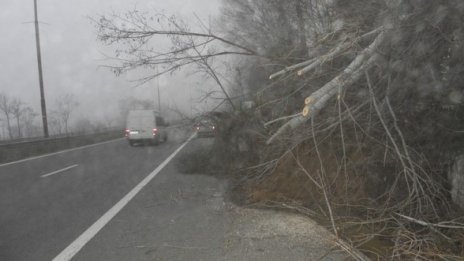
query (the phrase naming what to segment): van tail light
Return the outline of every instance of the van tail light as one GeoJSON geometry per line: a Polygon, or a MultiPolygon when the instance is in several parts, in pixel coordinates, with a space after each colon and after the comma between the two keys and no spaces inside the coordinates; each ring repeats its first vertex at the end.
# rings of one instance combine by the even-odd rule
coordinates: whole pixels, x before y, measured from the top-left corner
{"type": "Polygon", "coordinates": [[[125,129],[125,137],[128,137],[129,135],[130,130],[129,129],[125,129]]]}
{"type": "Polygon", "coordinates": [[[155,136],[156,135],[158,131],[157,128],[154,128],[153,131],[153,136],[155,136]]]}

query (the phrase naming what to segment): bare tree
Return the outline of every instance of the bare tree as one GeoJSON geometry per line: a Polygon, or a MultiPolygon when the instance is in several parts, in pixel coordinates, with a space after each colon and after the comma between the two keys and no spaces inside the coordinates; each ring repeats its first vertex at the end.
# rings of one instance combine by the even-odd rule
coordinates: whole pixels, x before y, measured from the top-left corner
{"type": "Polygon", "coordinates": [[[113,14],[106,16],[102,16],[98,19],[93,19],[98,31],[98,39],[107,44],[118,46],[115,52],[116,56],[114,65],[109,66],[117,75],[131,70],[143,68],[153,70],[148,76],[140,79],[141,83],[149,81],[160,75],[173,72],[185,66],[192,65],[197,65],[197,69],[209,76],[215,81],[226,99],[233,109],[234,106],[216,70],[211,64],[213,58],[235,55],[244,56],[253,56],[260,55],[256,51],[244,45],[239,44],[213,32],[211,28],[198,20],[199,31],[192,30],[187,22],[178,17],[158,13],[153,15],[136,10],[121,15],[113,14]],[[171,42],[171,48],[163,50],[154,47],[157,40],[163,41],[163,37],[171,42]]]}
{"type": "MultiPolygon", "coordinates": [[[[235,33],[252,46],[259,44],[269,54],[278,54],[274,59],[261,62],[264,70],[272,70],[269,74],[270,82],[262,82],[256,94],[267,130],[260,133],[266,140],[267,147],[260,148],[262,162],[258,162],[253,178],[262,181],[266,175],[300,172],[307,176],[325,203],[323,212],[331,221],[334,234],[338,235],[337,226],[337,211],[331,211],[336,205],[345,207],[362,202],[365,198],[353,202],[347,195],[355,196],[353,191],[367,191],[380,170],[389,165],[389,171],[385,171],[384,182],[372,187],[385,189],[368,199],[375,203],[365,205],[364,213],[376,213],[359,223],[361,227],[371,226],[372,232],[362,237],[368,241],[379,233],[394,244],[392,254],[380,259],[402,260],[416,258],[424,260],[458,260],[459,249],[450,255],[429,237],[438,232],[450,245],[462,235],[464,227],[460,224],[456,236],[445,229],[435,229],[441,224],[447,224],[457,217],[450,210],[443,179],[449,166],[442,162],[450,162],[459,151],[454,144],[464,144],[464,139],[455,133],[445,131],[452,126],[455,131],[464,127],[459,119],[464,113],[461,98],[464,68],[460,60],[464,52],[462,27],[464,10],[463,1],[374,1],[370,0],[352,1],[305,1],[305,3],[326,2],[327,7],[320,7],[321,21],[331,21],[320,34],[308,33],[316,29],[308,18],[303,26],[296,21],[292,30],[307,30],[308,57],[301,55],[298,60],[289,55],[301,41],[301,35],[294,33],[289,45],[278,44],[278,53],[261,39],[285,38],[285,34],[266,28],[273,23],[259,23],[272,15],[259,15],[264,11],[279,14],[279,9],[255,8],[259,3],[261,7],[273,1],[236,1],[227,2],[238,4],[239,10],[234,13],[231,35],[235,33]],[[317,162],[316,166],[299,160],[298,155],[302,150],[306,161],[317,162]],[[297,157],[293,165],[285,161],[294,153],[297,157]],[[364,156],[353,161],[353,156],[364,150],[364,156]],[[358,171],[363,175],[358,182],[358,171]],[[365,168],[355,168],[356,163],[365,168]],[[385,230],[395,231],[392,235],[385,230]]],[[[302,17],[297,9],[296,17],[302,17]]],[[[363,240],[352,243],[364,244],[363,240]]]]}
{"type": "Polygon", "coordinates": [[[68,126],[70,117],[72,113],[76,108],[79,104],[76,100],[73,94],[67,94],[59,97],[56,101],[55,106],[56,108],[55,113],[59,121],[63,122],[65,133],[67,134],[69,133],[68,126]]]}
{"type": "Polygon", "coordinates": [[[6,135],[5,130],[5,126],[3,117],[0,117],[0,127],[1,133],[0,135],[1,139],[5,139],[6,135]]]}
{"type": "Polygon", "coordinates": [[[62,125],[63,125],[62,121],[56,111],[51,111],[51,113],[49,113],[48,120],[49,118],[48,122],[51,132],[51,133],[60,135],[63,134],[63,129],[64,129],[62,125]]]}
{"type": "Polygon", "coordinates": [[[24,127],[25,135],[29,137],[35,136],[37,133],[37,127],[38,126],[34,125],[35,118],[39,115],[30,107],[27,106],[23,108],[23,115],[22,120],[24,127]]]}
{"type": "Polygon", "coordinates": [[[6,124],[8,132],[8,135],[10,139],[13,139],[13,135],[11,126],[12,108],[10,98],[4,94],[0,93],[0,109],[3,113],[5,117],[6,124]]]}
{"type": "Polygon", "coordinates": [[[23,102],[22,102],[18,99],[13,99],[11,102],[10,107],[11,105],[11,112],[12,116],[16,119],[16,123],[18,134],[17,132],[17,137],[20,138],[22,137],[21,126],[20,118],[21,118],[24,112],[23,102]]]}

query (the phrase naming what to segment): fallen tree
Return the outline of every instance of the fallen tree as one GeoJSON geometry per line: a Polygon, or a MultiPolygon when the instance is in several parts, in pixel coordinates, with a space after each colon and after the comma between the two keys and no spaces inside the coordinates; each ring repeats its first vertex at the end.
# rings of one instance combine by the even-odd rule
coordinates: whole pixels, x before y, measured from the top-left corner
{"type": "MultiPolygon", "coordinates": [[[[464,4],[457,0],[362,1],[312,1],[292,0],[286,6],[280,1],[234,0],[228,2],[227,17],[228,35],[220,36],[207,29],[202,33],[193,32],[175,19],[167,19],[168,25],[160,23],[157,15],[152,19],[135,12],[122,16],[104,17],[96,20],[101,40],[110,44],[121,43],[127,47],[117,51],[117,66],[110,66],[117,74],[141,67],[165,66],[160,73],[172,72],[185,65],[197,64],[209,74],[214,71],[209,62],[214,57],[233,55],[247,57],[244,71],[249,70],[241,78],[249,90],[248,98],[256,104],[252,112],[235,112],[223,122],[228,129],[220,139],[225,159],[239,158],[244,155],[237,143],[244,142],[249,150],[244,175],[240,179],[251,202],[284,202],[286,207],[311,215],[317,211],[329,224],[335,235],[349,240],[350,244],[342,244],[345,250],[354,253],[353,248],[359,248],[381,259],[459,260],[464,252],[462,215],[451,200],[446,172],[455,157],[461,153],[464,110],[463,76],[464,4]],[[172,42],[173,49],[161,51],[148,47],[156,35],[167,35],[172,42]],[[372,249],[365,247],[375,240],[381,240],[386,249],[372,249]],[[271,82],[266,82],[257,71],[265,71],[271,82]],[[352,236],[352,229],[360,232],[352,236]],[[156,26],[167,26],[167,30],[156,26]]],[[[218,76],[216,81],[232,105],[234,95],[229,95],[218,76]]],[[[150,80],[160,74],[154,73],[141,81],[150,80]]]]}
{"type": "MultiPolygon", "coordinates": [[[[300,190],[313,188],[320,193],[320,198],[309,200],[317,205],[331,222],[334,234],[339,234],[338,229],[346,220],[370,231],[351,243],[357,247],[379,236],[391,243],[391,249],[379,258],[408,259],[413,257],[428,260],[458,260],[464,249],[461,240],[464,229],[462,217],[453,207],[448,188],[451,184],[444,177],[453,159],[461,153],[455,143],[464,145],[462,136],[450,130],[459,130],[463,127],[458,115],[463,115],[462,90],[464,68],[459,61],[464,53],[463,20],[464,4],[458,1],[372,1],[364,6],[357,2],[335,1],[333,6],[345,26],[329,33],[309,48],[318,49],[317,45],[334,46],[328,50],[309,57],[304,61],[289,65],[269,76],[270,80],[285,82],[292,78],[300,80],[304,85],[295,89],[287,88],[288,92],[302,102],[302,111],[291,111],[288,115],[266,118],[266,125],[272,134],[265,140],[270,149],[262,148],[263,160],[252,176],[257,175],[260,181],[251,190],[251,198],[267,199],[255,195],[264,190],[273,195],[283,193],[291,198],[299,196],[272,182],[282,182],[294,190],[303,180],[292,175],[280,181],[282,173],[303,172],[311,184],[300,190]],[[360,210],[367,219],[354,222],[346,213],[347,209],[360,210]],[[374,186],[371,195],[359,195],[360,191],[370,192],[369,186],[374,186]],[[454,223],[453,230],[439,224],[454,223]],[[373,10],[372,5],[377,11],[376,15],[364,13],[373,10]],[[281,120],[286,123],[274,128],[281,120]],[[306,161],[318,161],[317,166],[306,161]],[[274,180],[263,184],[263,179],[274,180]],[[293,161],[289,155],[296,155],[293,161]],[[297,179],[296,185],[290,179],[297,179]],[[314,83],[322,83],[318,88],[314,83]],[[324,208],[319,201],[326,203],[324,208]]],[[[273,112],[283,108],[274,104],[273,112]]],[[[274,90],[266,86],[265,92],[274,90]]]]}

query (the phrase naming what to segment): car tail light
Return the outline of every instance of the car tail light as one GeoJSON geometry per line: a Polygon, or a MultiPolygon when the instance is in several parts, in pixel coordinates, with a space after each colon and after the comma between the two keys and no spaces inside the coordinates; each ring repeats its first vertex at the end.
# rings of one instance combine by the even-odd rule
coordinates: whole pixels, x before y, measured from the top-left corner
{"type": "Polygon", "coordinates": [[[125,129],[125,137],[128,137],[129,135],[130,130],[129,129],[125,129]]]}
{"type": "Polygon", "coordinates": [[[153,131],[153,136],[155,136],[156,135],[158,130],[156,129],[158,128],[154,128],[153,131]]]}

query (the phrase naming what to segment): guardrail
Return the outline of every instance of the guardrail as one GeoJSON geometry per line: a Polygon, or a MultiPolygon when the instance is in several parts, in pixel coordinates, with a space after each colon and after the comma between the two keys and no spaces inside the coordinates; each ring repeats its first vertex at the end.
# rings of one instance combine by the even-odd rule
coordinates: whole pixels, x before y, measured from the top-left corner
{"type": "Polygon", "coordinates": [[[22,159],[39,155],[51,153],[58,151],[81,146],[87,145],[117,138],[124,137],[124,133],[122,129],[117,130],[113,130],[99,133],[89,134],[70,136],[46,138],[12,142],[0,144],[0,163],[4,163],[22,159]]]}
{"type": "Polygon", "coordinates": [[[49,138],[45,138],[42,136],[38,136],[22,138],[8,139],[0,139],[0,145],[13,144],[27,142],[32,142],[44,140],[49,140],[54,139],[65,138],[83,136],[94,135],[103,133],[114,132],[122,130],[124,130],[124,127],[112,127],[110,128],[104,128],[94,132],[73,132],[58,134],[54,134],[49,136],[49,138]]]}

